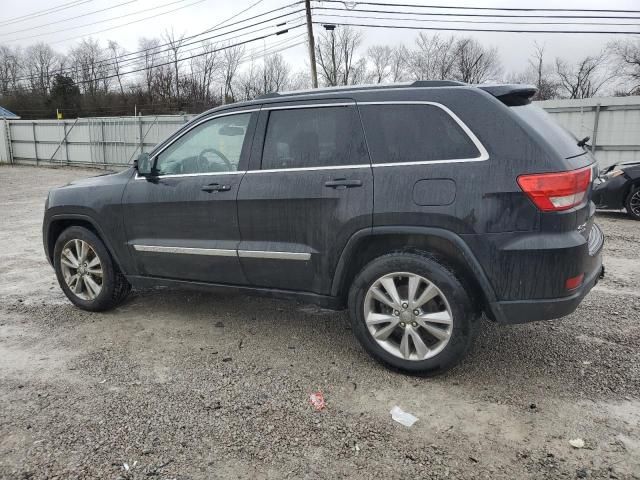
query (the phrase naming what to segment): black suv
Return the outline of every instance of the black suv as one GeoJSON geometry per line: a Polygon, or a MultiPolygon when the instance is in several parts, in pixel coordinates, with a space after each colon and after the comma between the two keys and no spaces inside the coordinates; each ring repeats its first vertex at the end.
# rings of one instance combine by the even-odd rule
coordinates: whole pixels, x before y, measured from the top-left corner
{"type": "Polygon", "coordinates": [[[601,274],[602,231],[593,223],[592,180],[598,175],[592,155],[529,101],[536,89],[520,85],[472,86],[455,82],[420,82],[404,85],[341,88],[274,94],[249,102],[223,106],[201,114],[123,172],[83,180],[49,192],[43,228],[45,251],[69,300],[81,308],[96,311],[115,307],[132,287],[181,286],[251,292],[296,299],[336,309],[348,306],[355,334],[369,354],[393,367],[410,372],[433,373],[449,368],[465,354],[475,335],[481,314],[498,323],[516,323],[556,318],[572,313],[601,274]]]}

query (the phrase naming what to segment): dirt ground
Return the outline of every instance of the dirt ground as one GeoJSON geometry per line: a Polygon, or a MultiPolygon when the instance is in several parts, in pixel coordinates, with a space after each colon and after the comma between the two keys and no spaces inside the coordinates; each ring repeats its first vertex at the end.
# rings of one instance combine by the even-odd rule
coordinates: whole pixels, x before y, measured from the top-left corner
{"type": "Polygon", "coordinates": [[[123,306],[109,313],[94,314],[75,309],[64,297],[44,256],[41,240],[42,213],[48,189],[96,171],[0,166],[0,479],[102,478],[151,479],[258,478],[413,478],[494,479],[589,478],[640,479],[640,224],[619,213],[602,213],[596,218],[606,234],[605,257],[607,277],[590,293],[575,313],[565,319],[503,328],[486,322],[470,356],[447,375],[431,379],[409,377],[386,370],[370,359],[351,336],[346,315],[270,299],[178,292],[135,292],[123,306]],[[393,422],[389,411],[395,404],[420,418],[410,429],[393,422]],[[309,394],[321,389],[328,405],[318,413],[309,404],[309,394]],[[584,449],[572,448],[570,439],[584,439],[584,449]]]}

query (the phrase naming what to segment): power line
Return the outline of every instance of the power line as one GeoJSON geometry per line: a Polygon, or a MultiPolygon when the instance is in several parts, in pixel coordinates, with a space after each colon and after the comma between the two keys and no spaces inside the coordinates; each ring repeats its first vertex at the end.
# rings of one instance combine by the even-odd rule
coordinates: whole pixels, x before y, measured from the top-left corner
{"type": "MultiPolygon", "coordinates": [[[[567,15],[501,15],[479,14],[457,13],[410,12],[405,10],[401,11],[392,12],[388,10],[362,9],[355,10],[351,9],[332,7],[313,7],[313,11],[320,10],[328,10],[353,13],[384,13],[392,15],[399,15],[403,14],[433,17],[455,17],[459,18],[466,17],[499,18],[512,18],[525,20],[528,19],[535,20],[539,18],[543,19],[564,20],[577,20],[599,18],[597,19],[618,20],[629,20],[640,19],[640,17],[604,17],[599,15],[595,16],[567,15]]],[[[518,24],[518,22],[502,22],[500,21],[488,22],[473,21],[469,20],[468,23],[511,23],[518,24]]],[[[619,23],[607,23],[601,22],[605,25],[616,25],[619,23]]],[[[638,22],[629,24],[624,23],[621,25],[638,25],[638,22]]],[[[444,22],[447,20],[437,20],[444,22]]],[[[571,26],[571,23],[566,24],[571,26]]]]}
{"type": "MultiPolygon", "coordinates": [[[[587,25],[612,26],[614,27],[621,26],[640,26],[637,22],[633,23],[629,23],[583,22],[562,22],[550,21],[552,22],[540,21],[529,22],[490,20],[461,20],[439,19],[431,19],[383,16],[349,15],[343,15],[332,13],[317,13],[321,16],[327,16],[341,18],[347,18],[383,20],[442,23],[460,23],[483,24],[532,25],[572,25],[576,26],[587,25]]],[[[360,10],[356,13],[364,12],[362,13],[374,12],[387,13],[390,15],[397,15],[406,14],[415,15],[411,12],[386,12],[374,10],[360,10]]],[[[340,12],[349,12],[349,10],[342,9],[314,7],[314,10],[336,10],[340,12]]]]}
{"type": "MultiPolygon", "coordinates": [[[[551,34],[599,34],[622,35],[640,35],[639,31],[619,31],[569,30],[549,30],[495,29],[480,29],[468,28],[446,27],[448,26],[440,27],[407,26],[399,25],[373,25],[369,24],[332,22],[332,24],[342,26],[353,26],[367,28],[382,28],[397,29],[420,30],[451,31],[481,32],[498,33],[528,33],[551,34]]],[[[313,22],[319,25],[325,24],[328,22],[313,22]]]]}
{"type": "MultiPolygon", "coordinates": [[[[235,44],[228,45],[202,53],[197,54],[182,58],[180,61],[183,61],[198,57],[215,52],[244,45],[252,42],[262,40],[274,36],[278,36],[284,32],[276,32],[273,33],[235,43],[235,44]]],[[[95,82],[139,72],[146,70],[146,67],[120,73],[119,75],[113,74],[100,77],[89,80],[76,81],[76,84],[81,84],[95,82]]],[[[153,65],[153,68],[157,68],[162,66],[171,65],[175,62],[172,61],[162,63],[153,65]]],[[[290,27],[285,31],[290,31],[305,25],[301,23],[292,27],[290,27]]]]}
{"type": "MultiPolygon", "coordinates": [[[[260,32],[273,27],[271,26],[267,26],[227,38],[224,39],[224,43],[247,35],[248,35],[260,32]]],[[[118,65],[119,68],[136,66],[142,64],[146,57],[142,56],[137,58],[127,60],[128,63],[118,65]]],[[[201,49],[204,47],[197,47],[192,49],[182,50],[181,53],[183,54],[196,51],[201,49]]],[[[202,52],[202,56],[203,55],[209,54],[214,52],[214,50],[207,50],[202,52]]],[[[156,51],[152,52],[155,54],[166,52],[171,50],[166,48],[166,50],[156,51]]],[[[292,18],[292,22],[300,19],[300,17],[297,17],[293,19],[292,18]]],[[[190,44],[182,44],[181,47],[189,45],[190,44]]],[[[152,68],[156,65],[151,65],[150,68],[152,68]]],[[[216,36],[225,35],[227,34],[221,34],[216,36]]],[[[182,61],[182,59],[178,59],[178,61],[182,61]]],[[[196,41],[191,43],[197,43],[196,41]]]]}
{"type": "MultiPolygon", "coordinates": [[[[447,17],[478,17],[501,18],[531,19],[540,18],[547,19],[551,18],[558,19],[600,19],[623,20],[639,20],[640,16],[613,16],[591,15],[526,15],[506,14],[472,13],[442,12],[407,12],[403,12],[415,15],[442,16],[447,17]]],[[[426,6],[420,5],[398,4],[377,3],[369,2],[359,2],[370,5],[392,7],[410,7],[417,8],[426,6]]],[[[352,12],[367,11],[371,13],[394,13],[387,10],[359,10],[346,8],[352,12]]],[[[344,2],[336,0],[323,0],[323,2],[344,4],[344,2]]],[[[314,7],[315,10],[332,9],[331,7],[314,7]]],[[[438,7],[443,8],[455,9],[459,7],[438,7]]],[[[636,12],[631,11],[628,13],[640,13],[640,11],[636,12]]],[[[584,12],[593,12],[586,9],[584,12]]]]}
{"type": "Polygon", "coordinates": [[[110,10],[116,8],[138,1],[139,0],[128,0],[128,1],[109,7],[103,9],[97,10],[73,17],[70,17],[43,24],[31,27],[4,33],[1,33],[0,36],[4,36],[45,27],[59,23],[65,22],[79,18],[110,10]]]}
{"type": "MultiPolygon", "coordinates": [[[[28,40],[34,38],[52,35],[58,33],[65,32],[71,30],[79,29],[98,24],[120,19],[158,9],[173,5],[178,3],[182,3],[189,0],[174,0],[174,1],[152,8],[148,8],[134,12],[129,13],[110,18],[72,27],[52,31],[28,36],[11,39],[11,42],[23,40],[28,40]]],[[[137,20],[121,25],[123,26],[159,16],[206,1],[207,0],[199,0],[190,4],[143,19],[137,20]]],[[[101,32],[120,27],[118,26],[99,31],[93,33],[101,33],[101,32]]],[[[68,39],[49,42],[50,43],[59,43],[68,39]]],[[[86,36],[86,34],[82,34],[81,36],[86,36]]]]}
{"type": "Polygon", "coordinates": [[[47,15],[61,11],[93,1],[94,0],[74,0],[74,1],[63,4],[56,7],[52,7],[47,9],[34,12],[33,13],[11,18],[6,20],[0,21],[0,26],[11,25],[9,24],[19,23],[33,19],[42,16],[47,15]]]}
{"type": "Polygon", "coordinates": [[[556,8],[534,8],[512,7],[487,7],[465,6],[449,6],[439,5],[417,4],[390,3],[365,1],[347,2],[343,0],[321,0],[328,3],[339,3],[344,5],[348,8],[346,3],[355,3],[356,5],[371,5],[395,7],[425,8],[438,9],[471,10],[498,11],[534,12],[536,11],[545,12],[582,12],[605,13],[640,13],[640,10],[627,10],[605,9],[578,9],[556,8]]]}
{"type": "MultiPolygon", "coordinates": [[[[170,51],[172,49],[157,50],[157,48],[164,45],[159,45],[148,49],[142,50],[138,53],[142,52],[142,55],[124,60],[122,64],[117,64],[117,60],[132,54],[126,54],[118,57],[114,57],[101,61],[97,61],[94,65],[95,68],[115,66],[116,65],[120,68],[128,66],[146,58],[148,52],[154,55],[170,51]]],[[[276,20],[300,13],[302,9],[262,20],[253,24],[244,26],[233,30],[199,39],[195,41],[181,44],[180,46],[184,47],[212,39],[221,37],[238,32],[276,20]]],[[[255,33],[273,27],[271,25],[261,28],[222,40],[226,41],[246,35],[255,33]]],[[[51,76],[60,73],[72,73],[75,68],[69,67],[65,69],[61,69],[51,72],[51,76]]],[[[38,75],[28,75],[17,80],[27,80],[40,77],[38,75]]],[[[239,23],[244,23],[247,19],[242,21],[233,23],[223,27],[219,27],[219,29],[225,29],[239,23]]],[[[171,44],[166,42],[165,46],[171,44]]],[[[188,39],[193,37],[184,37],[188,39]]],[[[288,23],[285,20],[284,24],[288,23]]]]}

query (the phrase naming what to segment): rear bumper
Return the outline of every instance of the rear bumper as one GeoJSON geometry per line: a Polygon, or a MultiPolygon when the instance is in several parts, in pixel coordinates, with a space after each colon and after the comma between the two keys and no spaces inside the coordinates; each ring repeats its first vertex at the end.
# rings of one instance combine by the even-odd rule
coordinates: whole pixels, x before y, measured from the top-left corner
{"type": "Polygon", "coordinates": [[[505,300],[493,302],[489,305],[494,318],[498,323],[511,324],[525,323],[535,321],[548,320],[563,317],[574,312],[582,300],[604,274],[604,268],[602,262],[602,249],[604,242],[604,236],[598,226],[594,224],[586,246],[588,250],[579,263],[584,267],[585,276],[582,285],[567,296],[552,298],[517,300],[505,300]]]}
{"type": "Polygon", "coordinates": [[[517,301],[505,301],[492,303],[491,307],[499,323],[512,324],[525,323],[529,322],[554,319],[566,316],[574,312],[582,300],[598,281],[605,271],[600,260],[597,269],[584,281],[583,285],[568,297],[548,299],[517,301]]]}

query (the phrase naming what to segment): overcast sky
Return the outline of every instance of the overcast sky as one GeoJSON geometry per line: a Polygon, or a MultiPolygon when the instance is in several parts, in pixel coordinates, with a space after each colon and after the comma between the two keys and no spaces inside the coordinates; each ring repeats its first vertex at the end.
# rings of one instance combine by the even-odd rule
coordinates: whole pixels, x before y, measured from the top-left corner
{"type": "MultiPolygon", "coordinates": [[[[31,18],[27,21],[15,21],[18,17],[67,4],[72,0],[23,0],[19,2],[5,0],[0,15],[0,43],[25,46],[40,41],[48,42],[56,49],[64,52],[86,35],[102,41],[116,40],[129,51],[138,50],[137,43],[139,37],[159,37],[165,30],[172,29],[176,32],[191,35],[202,32],[253,4],[257,0],[87,0],[72,8],[31,18]],[[142,19],[142,21],[112,28],[142,19]],[[103,9],[108,10],[90,14],[103,9]]],[[[506,72],[524,69],[535,40],[544,45],[550,59],[558,55],[569,60],[597,52],[613,39],[620,39],[626,36],[585,34],[576,35],[554,34],[494,33],[461,32],[456,34],[475,37],[485,45],[497,46],[506,72]]],[[[390,3],[413,3],[418,4],[496,7],[602,9],[640,10],[640,0],[521,0],[471,0],[463,1],[443,0],[411,1],[385,0],[390,3]]],[[[412,43],[419,31],[413,30],[363,28],[364,46],[381,43],[389,44],[412,43]]],[[[290,37],[295,44],[295,36],[305,32],[303,27],[283,35],[246,45],[248,50],[258,52],[278,41],[281,46],[290,37]]],[[[306,45],[300,45],[285,52],[286,59],[294,69],[306,68],[306,45]]],[[[244,18],[288,4],[295,0],[264,0],[237,18],[244,18]]],[[[459,24],[431,22],[418,23],[365,20],[358,23],[380,23],[412,25],[465,27],[459,24]]],[[[640,20],[618,21],[635,25],[616,28],[640,32],[640,20]]],[[[542,29],[580,28],[561,25],[538,26],[542,29]]],[[[352,12],[380,7],[356,5],[352,12]]],[[[275,22],[270,22],[274,27],[253,35],[275,32],[275,22]]],[[[303,5],[294,5],[284,12],[299,10],[303,5]]],[[[582,28],[607,29],[593,25],[584,25],[582,28]]],[[[343,6],[325,2],[318,6],[343,6]]],[[[496,25],[505,28],[518,28],[523,26],[496,25]]],[[[491,25],[475,24],[479,28],[491,28],[491,25]]],[[[324,21],[328,18],[318,16],[317,20],[324,21]]],[[[597,18],[583,22],[598,22],[597,18]]],[[[488,20],[477,16],[474,20],[488,20]]],[[[640,13],[626,15],[639,17],[640,13]]],[[[515,20],[502,17],[502,21],[515,20]]],[[[315,26],[316,32],[323,27],[315,26]]],[[[361,15],[376,15],[374,12],[361,15]]],[[[408,9],[397,7],[398,11],[408,9]]],[[[299,21],[304,21],[301,13],[299,21]]]]}

